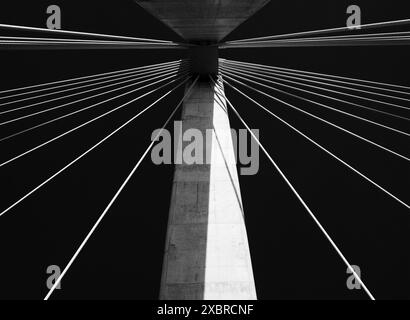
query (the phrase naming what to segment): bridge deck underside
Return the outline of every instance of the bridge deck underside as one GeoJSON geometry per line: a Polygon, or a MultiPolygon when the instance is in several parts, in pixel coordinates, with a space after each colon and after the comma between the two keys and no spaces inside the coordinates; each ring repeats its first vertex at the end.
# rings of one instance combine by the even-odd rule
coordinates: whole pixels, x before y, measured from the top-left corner
{"type": "Polygon", "coordinates": [[[215,43],[220,41],[238,26],[245,21],[266,4],[270,0],[136,0],[137,3],[176,32],[184,39],[189,42],[202,42],[215,43]]]}

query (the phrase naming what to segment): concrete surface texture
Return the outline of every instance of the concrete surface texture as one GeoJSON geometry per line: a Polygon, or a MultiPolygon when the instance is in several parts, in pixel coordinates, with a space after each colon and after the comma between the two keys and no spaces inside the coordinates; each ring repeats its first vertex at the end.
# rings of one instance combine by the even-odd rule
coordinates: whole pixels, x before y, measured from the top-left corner
{"type": "MultiPolygon", "coordinates": [[[[171,300],[189,300],[256,299],[256,294],[246,231],[232,138],[225,100],[218,100],[214,92],[214,87],[208,79],[197,83],[184,104],[182,116],[182,135],[190,128],[200,129],[204,138],[208,130],[208,139],[203,144],[203,155],[208,154],[208,160],[201,164],[188,164],[184,162],[176,166],[175,170],[166,241],[160,299],[171,300]]],[[[182,148],[177,148],[177,158],[181,158],[181,152],[192,142],[179,139],[182,143],[182,148]]]]}
{"type": "Polygon", "coordinates": [[[221,40],[237,27],[265,5],[270,0],[134,0],[140,5],[154,16],[166,24],[188,42],[196,42],[215,43],[221,40]]]}

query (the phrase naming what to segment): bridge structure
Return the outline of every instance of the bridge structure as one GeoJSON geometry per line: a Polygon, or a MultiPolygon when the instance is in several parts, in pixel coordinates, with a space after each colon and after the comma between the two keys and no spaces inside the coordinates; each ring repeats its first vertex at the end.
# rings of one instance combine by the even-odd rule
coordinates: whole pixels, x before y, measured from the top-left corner
{"type": "MultiPolygon", "coordinates": [[[[218,74],[218,42],[268,2],[266,0],[248,1],[136,1],[144,8],[175,31],[188,43],[194,45],[190,50],[191,70],[200,77],[187,84],[187,90],[191,90],[183,105],[181,135],[192,129],[199,129],[205,138],[207,129],[212,131],[212,139],[203,144],[203,155],[209,154],[209,159],[201,164],[182,163],[176,165],[166,241],[160,298],[173,300],[188,299],[216,299],[249,300],[256,299],[256,292],[248,243],[238,176],[228,114],[228,107],[225,100],[224,85],[220,80],[218,85],[211,77],[218,74]]],[[[178,152],[182,150],[191,142],[184,140],[178,152]]]]}
{"type": "MultiPolygon", "coordinates": [[[[243,208],[234,144],[228,115],[237,116],[294,194],[296,201],[300,202],[333,248],[372,300],[373,295],[311,209],[226,96],[225,91],[226,85],[261,108],[304,139],[368,182],[369,186],[409,210],[408,200],[395,195],[369,176],[278,116],[268,108],[244,93],[240,88],[246,87],[356,138],[404,161],[410,161],[406,155],[371,139],[333,123],[261,90],[265,88],[297,98],[296,94],[287,91],[297,83],[299,92],[316,94],[315,87],[323,86],[322,96],[355,106],[364,110],[408,122],[408,107],[400,103],[409,101],[410,88],[405,86],[263,65],[219,58],[219,51],[224,49],[278,47],[407,45],[410,41],[407,34],[396,32],[368,34],[367,30],[408,25],[410,20],[379,22],[365,25],[352,33],[345,27],[261,37],[224,42],[225,37],[267,4],[270,0],[134,0],[138,5],[176,32],[184,40],[178,43],[169,41],[60,30],[50,30],[24,26],[0,25],[5,30],[41,33],[43,37],[0,37],[0,47],[7,50],[24,49],[173,49],[188,52],[189,58],[153,65],[2,91],[0,99],[30,101],[24,98],[26,93],[47,97],[46,90],[52,89],[65,94],[64,88],[73,84],[84,87],[95,82],[110,89],[110,82],[127,84],[132,92],[154,85],[154,92],[172,84],[173,88],[156,101],[161,100],[177,87],[185,86],[185,93],[163,128],[182,105],[182,111],[176,159],[182,159],[175,168],[164,255],[160,299],[180,300],[184,299],[199,300],[217,299],[252,300],[257,298],[245,221],[246,213],[243,208]],[[185,161],[183,151],[193,138],[191,129],[199,130],[204,138],[210,130],[210,138],[203,146],[202,154],[207,156],[206,161],[195,163],[185,161]],[[386,103],[390,107],[389,111],[363,104],[362,101],[386,103]],[[344,98],[334,98],[335,89],[344,94],[344,98]],[[356,98],[355,102],[349,101],[347,97],[356,98]],[[132,89],[135,84],[140,86],[136,89],[132,89]],[[259,84],[260,90],[253,87],[259,84]]],[[[45,299],[49,298],[100,224],[109,210],[160,136],[159,134],[142,156],[71,259],[45,299]]],[[[0,218],[72,165],[155,105],[155,101],[105,138],[0,213],[0,218]]],[[[302,98],[306,102],[313,103],[408,138],[409,132],[317,102],[312,99],[302,98]]],[[[104,116],[104,114],[0,164],[0,168],[104,116]]],[[[23,107],[1,111],[0,115],[27,108],[23,107]]],[[[140,98],[140,97],[111,110],[108,114],[140,98]]],[[[23,131],[30,131],[51,122],[49,121],[23,131]]],[[[24,132],[17,132],[1,139],[9,139],[24,132]]],[[[82,111],[81,110],[50,121],[56,121],[82,111]]]]}

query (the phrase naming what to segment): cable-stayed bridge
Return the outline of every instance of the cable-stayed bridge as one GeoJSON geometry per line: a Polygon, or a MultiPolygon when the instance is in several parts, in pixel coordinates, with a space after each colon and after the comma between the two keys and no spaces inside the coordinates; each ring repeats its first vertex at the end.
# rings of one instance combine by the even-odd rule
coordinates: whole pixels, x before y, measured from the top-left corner
{"type": "MultiPolygon", "coordinates": [[[[240,96],[297,136],[367,183],[378,196],[386,197],[409,213],[409,193],[397,194],[359,167],[345,159],[342,154],[316,140],[305,128],[299,128],[280,116],[266,101],[272,101],[380,151],[381,156],[396,158],[408,165],[410,159],[409,150],[399,150],[362,132],[332,121],[314,112],[314,108],[351,118],[408,142],[410,133],[410,86],[355,78],[345,75],[336,75],[221,58],[218,54],[227,50],[285,47],[353,47],[404,46],[410,43],[409,31],[385,32],[386,28],[408,28],[410,19],[363,24],[360,30],[353,31],[347,27],[332,28],[251,38],[225,42],[223,38],[265,6],[267,1],[135,1],[156,18],[163,22],[181,36],[181,42],[125,36],[61,30],[53,30],[17,25],[0,24],[0,30],[22,33],[18,36],[5,35],[0,37],[0,50],[175,50],[181,53],[182,59],[143,66],[9,89],[0,92],[0,126],[8,126],[33,117],[50,114],[57,109],[65,112],[61,115],[0,137],[0,143],[16,138],[98,107],[121,100],[114,108],[1,162],[0,170],[52,144],[61,142],[63,138],[142,100],[152,98],[151,102],[114,130],[45,179],[14,202],[6,204],[0,213],[0,217],[11,214],[16,207],[66,172],[117,134],[141,118],[178,89],[185,88],[184,93],[160,128],[165,129],[178,112],[182,112],[181,134],[191,129],[197,129],[205,135],[206,130],[212,130],[211,142],[204,146],[204,153],[210,151],[210,162],[202,164],[176,163],[170,207],[160,294],[160,299],[253,299],[257,297],[245,221],[246,213],[242,201],[239,179],[236,168],[229,115],[235,116],[251,136],[288,188],[295,201],[300,204],[329,244],[358,282],[370,299],[378,298],[356,271],[332,234],[315,214],[315,210],[298,190],[295,183],[276,160],[274,155],[253,132],[247,120],[225,93],[225,87],[240,96]],[[73,111],[69,107],[80,102],[85,106],[73,111]],[[360,112],[352,112],[346,106],[360,112]]],[[[163,132],[159,131],[114,194],[45,297],[49,299],[100,226],[158,140],[163,132]]],[[[183,145],[175,157],[182,157],[183,145]]]]}

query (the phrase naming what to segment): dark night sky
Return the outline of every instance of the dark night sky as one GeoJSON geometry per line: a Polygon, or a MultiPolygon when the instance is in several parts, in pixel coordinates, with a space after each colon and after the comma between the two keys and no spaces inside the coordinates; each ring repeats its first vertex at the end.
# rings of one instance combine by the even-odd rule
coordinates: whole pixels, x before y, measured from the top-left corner
{"type": "MultiPolygon", "coordinates": [[[[0,298],[40,299],[46,295],[46,267],[53,264],[64,267],[149,143],[152,130],[161,127],[183,92],[181,89],[45,187],[0,219],[0,298]]],[[[409,299],[410,263],[408,246],[410,242],[410,216],[407,210],[247,101],[228,88],[227,95],[252,127],[260,129],[261,140],[352,264],[360,265],[364,282],[378,299],[409,299]]],[[[367,299],[363,291],[351,291],[346,288],[346,267],[267,159],[261,153],[259,174],[240,178],[241,186],[258,299],[367,299]]],[[[158,295],[173,170],[172,166],[154,166],[148,156],[63,280],[62,289],[54,292],[53,299],[157,299],[158,295]]],[[[220,53],[225,58],[349,76],[410,86],[408,61],[410,47],[346,48],[285,48],[226,50],[220,53]]],[[[0,6],[0,23],[45,27],[47,5],[58,4],[62,8],[63,29],[182,41],[179,37],[130,0],[105,1],[29,1],[2,0],[0,6]]],[[[1,90],[33,84],[179,59],[184,53],[180,51],[137,51],[0,51],[1,90]]],[[[60,140],[0,170],[0,209],[5,208],[109,133],[155,99],[151,96],[60,140]]],[[[410,170],[408,163],[272,101],[252,93],[254,97],[404,200],[409,201],[410,170]]],[[[228,39],[234,39],[343,26],[346,19],[345,11],[350,1],[328,1],[274,0],[231,34],[228,39]]],[[[101,107],[0,144],[0,162],[113,108],[113,103],[101,107]]],[[[288,102],[297,104],[365,136],[410,156],[409,141],[396,135],[287,97],[288,102]]],[[[407,0],[386,2],[357,0],[363,11],[363,23],[410,18],[407,0]]],[[[64,113],[58,111],[0,128],[0,137],[15,132],[64,113]]],[[[365,112],[359,114],[407,130],[409,124],[388,120],[365,112]]],[[[243,127],[231,114],[232,128],[243,127]]],[[[85,106],[80,104],[69,108],[75,110],[85,106]]]]}

